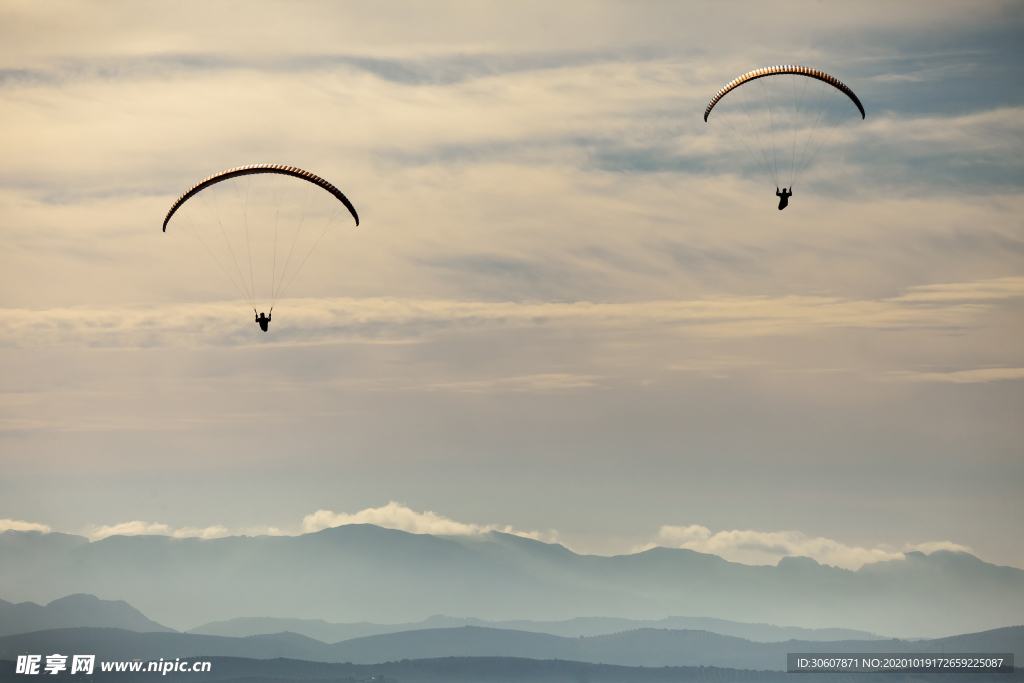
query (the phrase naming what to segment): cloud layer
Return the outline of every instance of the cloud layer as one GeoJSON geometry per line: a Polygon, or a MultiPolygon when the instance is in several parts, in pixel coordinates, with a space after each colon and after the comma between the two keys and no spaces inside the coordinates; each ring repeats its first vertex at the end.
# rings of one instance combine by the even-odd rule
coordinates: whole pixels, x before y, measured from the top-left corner
{"type": "MultiPolygon", "coordinates": [[[[729,338],[776,336],[802,336],[836,328],[967,330],[993,305],[1007,299],[1024,298],[1024,278],[1003,278],[981,282],[913,287],[900,296],[878,300],[859,300],[809,296],[715,298],[701,301],[641,301],[626,303],[558,303],[470,302],[447,300],[351,299],[298,300],[281,302],[287,316],[273,327],[281,333],[270,343],[349,342],[394,343],[418,341],[464,329],[559,326],[612,327],[627,329],[670,328],[681,335],[729,338]]],[[[38,311],[11,309],[0,311],[0,345],[12,348],[39,348],[75,345],[96,348],[147,348],[167,346],[254,344],[250,323],[240,327],[237,302],[130,309],[75,308],[38,311]]]]}
{"type": "Polygon", "coordinates": [[[0,519],[0,532],[11,530],[18,531],[38,531],[44,533],[50,533],[51,529],[48,525],[36,523],[27,522],[20,520],[4,519],[0,519]]]}
{"type": "MultiPolygon", "coordinates": [[[[719,556],[727,560],[744,564],[777,564],[782,557],[807,556],[820,563],[855,570],[868,563],[903,558],[906,552],[917,551],[929,554],[938,550],[973,553],[970,547],[946,541],[906,543],[899,549],[881,545],[871,548],[852,546],[822,537],[811,538],[797,531],[760,532],[752,530],[713,531],[697,524],[686,526],[663,525],[653,540],[634,548],[631,552],[640,552],[657,546],[688,549],[719,556]]],[[[244,529],[247,535],[299,535],[350,524],[367,524],[418,534],[441,536],[481,536],[496,531],[550,543],[559,543],[557,530],[520,532],[509,525],[466,523],[429,511],[419,512],[392,500],[384,506],[364,509],[354,513],[339,513],[322,509],[302,517],[301,531],[287,532],[276,527],[244,529]]],[[[108,526],[90,527],[86,535],[94,542],[111,536],[158,535],[179,538],[221,538],[236,534],[223,526],[172,528],[165,524],[134,521],[108,526]]],[[[50,533],[49,526],[21,521],[0,520],[0,530],[37,531],[50,533]]]]}
{"type": "Polygon", "coordinates": [[[89,539],[94,541],[113,536],[157,535],[178,538],[220,538],[230,535],[226,527],[218,525],[205,528],[186,527],[174,529],[165,524],[151,523],[136,520],[109,526],[92,527],[86,532],[89,539]]]}
{"type": "Polygon", "coordinates": [[[762,532],[750,530],[738,530],[714,532],[702,525],[678,526],[665,525],[660,528],[657,544],[669,547],[685,548],[704,553],[714,554],[731,561],[747,564],[777,564],[782,557],[803,556],[812,558],[819,563],[855,570],[868,563],[904,558],[904,552],[917,551],[928,553],[940,550],[972,552],[969,547],[947,542],[930,542],[918,544],[906,544],[901,551],[883,547],[869,548],[850,546],[823,537],[811,538],[797,531],[762,532]]]}
{"type": "Polygon", "coordinates": [[[420,534],[463,536],[474,536],[496,531],[537,539],[541,538],[539,532],[522,532],[514,530],[511,526],[501,526],[494,524],[484,525],[458,522],[430,511],[417,512],[399,503],[393,501],[382,507],[366,509],[352,514],[320,510],[303,518],[302,527],[304,534],[349,524],[368,524],[420,534]]]}

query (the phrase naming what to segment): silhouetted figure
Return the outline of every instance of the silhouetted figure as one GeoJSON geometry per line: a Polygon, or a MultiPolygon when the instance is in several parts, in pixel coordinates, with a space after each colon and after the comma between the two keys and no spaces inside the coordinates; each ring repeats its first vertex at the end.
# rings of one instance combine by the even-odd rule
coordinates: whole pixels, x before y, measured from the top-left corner
{"type": "Polygon", "coordinates": [[[268,329],[268,325],[271,320],[271,316],[266,316],[262,313],[260,313],[255,320],[259,324],[262,331],[266,332],[268,329]]]}
{"type": "Polygon", "coordinates": [[[784,188],[780,192],[777,186],[776,196],[780,197],[778,209],[782,210],[788,206],[788,199],[792,196],[792,192],[784,188]]]}

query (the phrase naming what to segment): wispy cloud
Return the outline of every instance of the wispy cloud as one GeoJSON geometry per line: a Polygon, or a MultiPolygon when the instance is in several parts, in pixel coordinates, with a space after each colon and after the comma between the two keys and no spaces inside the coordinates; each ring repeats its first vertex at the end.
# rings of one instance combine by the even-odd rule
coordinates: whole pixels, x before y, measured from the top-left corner
{"type": "Polygon", "coordinates": [[[997,367],[943,372],[924,372],[902,371],[892,372],[882,375],[884,379],[895,381],[920,382],[943,382],[965,384],[982,383],[1009,380],[1024,379],[1024,368],[997,367]]]}
{"type": "Polygon", "coordinates": [[[729,356],[710,356],[712,357],[688,359],[684,362],[670,365],[669,369],[675,371],[708,375],[719,378],[726,377],[732,371],[770,366],[772,363],[767,360],[749,357],[729,356]]]}
{"type": "Polygon", "coordinates": [[[204,528],[190,527],[185,527],[174,529],[166,524],[152,523],[137,520],[109,526],[92,527],[86,532],[89,539],[94,541],[113,536],[159,535],[180,538],[201,538],[205,539],[227,537],[230,533],[226,527],[216,525],[204,528]]]}
{"type": "Polygon", "coordinates": [[[1024,297],[1024,277],[1007,277],[995,279],[972,282],[925,285],[910,288],[895,300],[906,303],[929,303],[963,301],[976,301],[983,302],[1004,299],[1024,297]]]}
{"type": "MultiPolygon", "coordinates": [[[[663,525],[654,541],[634,547],[630,552],[640,552],[657,546],[689,549],[718,556],[730,561],[751,565],[777,564],[782,557],[807,556],[820,563],[855,570],[866,564],[904,558],[907,552],[916,551],[928,554],[938,551],[973,552],[970,547],[948,541],[909,542],[897,549],[884,544],[870,548],[848,545],[823,537],[810,537],[796,530],[770,532],[739,530],[714,532],[701,525],[679,526],[663,525]]],[[[113,536],[153,535],[174,537],[211,539],[239,535],[295,536],[351,524],[366,524],[418,534],[441,536],[480,536],[495,531],[550,543],[562,542],[557,531],[520,531],[509,525],[461,522],[428,510],[420,512],[392,500],[384,506],[347,513],[321,509],[303,517],[300,530],[292,531],[273,526],[250,527],[232,531],[221,525],[173,528],[169,525],[138,520],[112,525],[90,527],[86,534],[92,542],[113,536]]],[[[5,530],[52,532],[49,525],[5,519],[0,521],[0,532],[5,530]]]]}
{"type": "MultiPolygon", "coordinates": [[[[381,507],[364,509],[354,513],[339,513],[321,509],[302,518],[301,530],[290,531],[276,526],[254,526],[231,530],[220,524],[204,527],[190,526],[175,528],[167,524],[137,520],[111,525],[94,525],[87,528],[85,534],[92,542],[113,536],[135,536],[144,535],[212,539],[242,534],[246,535],[293,536],[351,524],[367,524],[419,534],[447,536],[477,536],[496,531],[547,542],[554,542],[558,533],[552,530],[545,532],[516,530],[512,525],[482,524],[460,522],[431,511],[418,512],[400,503],[392,501],[381,507]]],[[[50,525],[0,518],[0,532],[8,530],[52,532],[50,525]]]]}
{"type": "Polygon", "coordinates": [[[892,116],[879,117],[866,124],[861,136],[867,131],[876,142],[889,145],[902,145],[926,143],[933,147],[932,152],[963,152],[969,149],[973,155],[983,151],[996,151],[1008,155],[1020,149],[1020,136],[1024,129],[1024,110],[1019,107],[1006,107],[954,117],[931,117],[899,118],[892,116]],[[937,144],[940,148],[934,149],[937,144]]]}
{"type": "Polygon", "coordinates": [[[524,376],[454,382],[434,383],[423,388],[427,390],[444,390],[460,392],[476,393],[488,391],[539,392],[591,387],[595,386],[595,381],[600,377],[589,375],[576,375],[563,373],[524,376]]]}
{"type": "Polygon", "coordinates": [[[497,531],[535,539],[541,538],[542,534],[536,531],[527,532],[517,531],[513,527],[494,524],[483,525],[459,522],[431,511],[417,512],[399,503],[393,501],[379,508],[369,508],[352,514],[321,510],[304,517],[302,527],[305,534],[348,524],[368,524],[420,534],[459,536],[474,536],[497,531]]]}
{"type": "Polygon", "coordinates": [[[938,550],[949,550],[971,552],[970,548],[950,542],[934,542],[906,545],[902,552],[883,547],[867,548],[847,545],[824,537],[809,537],[798,531],[763,532],[750,530],[738,530],[713,532],[708,528],[700,525],[680,526],[661,526],[656,542],[648,544],[645,548],[658,545],[688,549],[717,555],[731,561],[747,564],[777,564],[782,557],[797,556],[809,557],[820,563],[855,570],[868,563],[904,558],[904,552],[916,550],[928,553],[938,550]]]}
{"type": "Polygon", "coordinates": [[[0,532],[11,530],[18,531],[38,531],[44,533],[51,533],[51,528],[49,525],[9,519],[0,519],[0,532]]]}
{"type": "MultiPolygon", "coordinates": [[[[137,536],[142,535],[165,536],[176,538],[192,538],[211,539],[243,534],[250,536],[266,535],[271,536],[295,536],[296,532],[289,532],[273,526],[256,526],[233,530],[221,525],[214,525],[207,527],[193,527],[189,526],[176,528],[166,524],[137,520],[113,525],[89,526],[84,534],[92,541],[96,541],[113,536],[137,536]]],[[[47,533],[52,529],[45,525],[28,525],[23,531],[36,528],[47,533]]],[[[0,520],[0,530],[4,521],[0,520]]],[[[26,524],[22,522],[15,524],[26,524]]]]}
{"type": "Polygon", "coordinates": [[[984,282],[910,288],[905,294],[890,299],[860,300],[818,296],[732,297],[687,301],[641,301],[630,303],[536,303],[393,299],[389,298],[296,300],[282,303],[289,316],[275,324],[274,337],[255,336],[253,322],[238,313],[246,307],[240,302],[155,307],[107,308],[79,307],[38,311],[15,309],[0,310],[0,346],[23,348],[70,346],[109,348],[130,348],[252,345],[256,343],[365,342],[417,341],[462,328],[496,327],[593,326],[625,328],[669,327],[681,335],[728,338],[801,335],[820,330],[843,328],[894,329],[935,328],[955,329],[973,324],[976,316],[998,300],[1024,296],[1024,278],[1005,278],[984,282]]]}
{"type": "Polygon", "coordinates": [[[946,541],[932,541],[934,542],[915,543],[908,543],[904,545],[903,552],[920,552],[927,554],[938,551],[966,552],[971,554],[973,551],[970,547],[946,541]]]}

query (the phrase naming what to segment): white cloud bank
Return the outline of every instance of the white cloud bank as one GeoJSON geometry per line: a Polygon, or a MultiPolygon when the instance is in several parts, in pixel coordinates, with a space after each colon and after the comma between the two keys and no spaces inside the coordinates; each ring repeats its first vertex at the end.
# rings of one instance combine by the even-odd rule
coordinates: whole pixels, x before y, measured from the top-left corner
{"type": "Polygon", "coordinates": [[[185,527],[175,530],[166,524],[152,523],[137,520],[109,526],[93,527],[86,533],[90,540],[95,541],[115,535],[127,536],[144,535],[154,535],[171,536],[177,538],[219,538],[229,536],[230,532],[225,526],[217,525],[204,528],[190,527],[185,527]]]}
{"type": "MultiPolygon", "coordinates": [[[[251,527],[232,531],[221,525],[213,525],[205,528],[193,527],[173,528],[169,525],[138,520],[113,525],[93,526],[88,528],[85,535],[93,542],[112,536],[158,535],[179,538],[197,538],[210,539],[242,534],[249,535],[292,536],[350,524],[367,524],[419,534],[458,536],[471,536],[496,531],[547,542],[555,542],[557,532],[519,531],[509,525],[461,523],[431,511],[417,512],[402,504],[393,501],[382,507],[365,509],[354,513],[339,513],[321,509],[303,518],[301,532],[292,532],[276,527],[251,527]]],[[[0,519],[0,531],[11,529],[22,531],[33,530],[49,533],[52,529],[46,525],[0,519]]]]}
{"type": "Polygon", "coordinates": [[[0,532],[11,530],[18,531],[39,531],[43,533],[50,533],[51,529],[48,525],[9,519],[0,519],[0,532]]]}
{"type": "Polygon", "coordinates": [[[939,550],[973,552],[968,547],[945,541],[905,545],[901,551],[885,547],[866,548],[850,546],[822,537],[811,538],[797,531],[764,532],[749,530],[736,530],[713,533],[706,527],[698,525],[682,526],[665,525],[661,527],[656,541],[636,550],[642,550],[657,546],[691,549],[698,552],[714,554],[730,561],[746,564],[777,564],[784,556],[808,556],[819,563],[854,570],[873,562],[904,558],[906,552],[917,551],[929,553],[939,550]]]}
{"type": "MultiPolygon", "coordinates": [[[[733,530],[714,533],[708,528],[697,524],[686,526],[663,525],[654,541],[632,549],[633,554],[656,547],[683,548],[718,556],[731,562],[753,565],[774,565],[784,557],[799,556],[809,557],[821,564],[856,570],[868,563],[904,558],[907,552],[917,551],[927,554],[941,550],[974,553],[969,547],[946,541],[904,544],[901,550],[886,546],[868,548],[851,546],[823,537],[809,537],[798,531],[765,532],[750,530],[733,530]]],[[[338,513],[322,509],[303,517],[301,531],[293,533],[274,527],[252,527],[239,532],[231,532],[222,525],[173,529],[169,525],[136,520],[115,525],[92,527],[86,534],[92,542],[112,536],[158,535],[179,538],[220,538],[238,534],[282,536],[305,534],[351,524],[366,524],[418,534],[441,536],[477,536],[496,531],[550,543],[558,542],[558,532],[517,531],[511,525],[481,524],[460,522],[431,511],[419,512],[392,500],[386,505],[350,513],[338,513]]],[[[0,532],[8,530],[51,532],[49,525],[0,518],[0,532]]]]}
{"type": "Polygon", "coordinates": [[[494,524],[484,525],[458,522],[431,511],[417,512],[399,503],[392,501],[386,505],[378,508],[368,508],[353,514],[339,513],[322,509],[303,518],[303,533],[312,533],[325,529],[350,524],[370,524],[386,528],[421,534],[460,536],[471,536],[496,531],[549,542],[554,539],[541,539],[541,533],[536,531],[528,532],[517,531],[511,526],[501,526],[494,524]]]}

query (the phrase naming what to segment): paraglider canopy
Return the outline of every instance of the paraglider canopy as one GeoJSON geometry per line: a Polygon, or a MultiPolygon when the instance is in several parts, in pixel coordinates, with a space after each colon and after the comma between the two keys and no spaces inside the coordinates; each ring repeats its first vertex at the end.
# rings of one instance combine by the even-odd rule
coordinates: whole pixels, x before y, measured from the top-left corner
{"type": "Polygon", "coordinates": [[[864,106],[852,89],[835,77],[817,69],[795,65],[778,65],[750,71],[729,82],[715,94],[704,111],[704,122],[710,122],[710,117],[723,120],[742,143],[758,166],[776,188],[787,187],[790,192],[839,126],[849,118],[859,113],[862,119],[867,118],[864,106]]]}
{"type": "Polygon", "coordinates": [[[353,217],[357,226],[359,225],[359,217],[354,207],[340,190],[322,178],[306,171],[294,167],[266,164],[258,164],[230,169],[209,177],[205,179],[191,188],[177,199],[168,212],[163,222],[163,231],[166,232],[168,223],[180,206],[191,197],[212,185],[245,175],[262,174],[280,174],[302,179],[321,187],[336,197],[349,211],[353,217]]]}
{"type": "Polygon", "coordinates": [[[837,79],[823,72],[806,67],[786,65],[769,67],[749,72],[732,81],[719,91],[707,106],[704,115],[704,121],[708,122],[708,117],[715,105],[728,93],[739,86],[756,79],[787,74],[803,76],[821,81],[834,87],[847,96],[856,106],[864,119],[866,115],[864,108],[859,99],[846,85],[837,79]]]}
{"type": "Polygon", "coordinates": [[[206,178],[189,189],[172,204],[163,221],[162,232],[186,233],[198,240],[224,274],[253,309],[272,310],[327,232],[348,213],[359,226],[359,217],[353,205],[339,189],[320,176],[292,166],[269,164],[257,164],[229,169],[206,178]]]}

